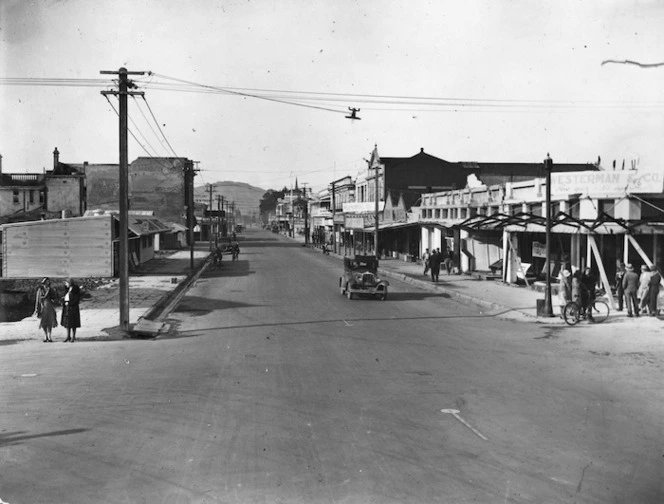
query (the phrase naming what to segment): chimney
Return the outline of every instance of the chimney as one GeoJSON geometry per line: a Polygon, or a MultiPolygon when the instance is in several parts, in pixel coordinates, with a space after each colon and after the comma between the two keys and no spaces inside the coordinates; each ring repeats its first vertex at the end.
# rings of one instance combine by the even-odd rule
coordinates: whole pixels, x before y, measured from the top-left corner
{"type": "Polygon", "coordinates": [[[59,163],[59,152],[57,148],[57,146],[53,152],[53,167],[55,171],[58,167],[59,163]]]}
{"type": "Polygon", "coordinates": [[[420,153],[424,153],[424,149],[422,146],[421,149],[420,153]]]}

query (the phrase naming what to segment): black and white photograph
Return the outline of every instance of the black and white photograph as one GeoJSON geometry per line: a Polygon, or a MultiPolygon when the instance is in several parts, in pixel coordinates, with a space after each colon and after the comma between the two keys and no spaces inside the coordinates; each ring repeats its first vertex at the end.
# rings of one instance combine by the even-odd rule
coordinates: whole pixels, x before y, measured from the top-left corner
{"type": "Polygon", "coordinates": [[[664,490],[664,3],[658,0],[467,0],[99,0],[0,0],[0,504],[663,504],[664,490]]]}

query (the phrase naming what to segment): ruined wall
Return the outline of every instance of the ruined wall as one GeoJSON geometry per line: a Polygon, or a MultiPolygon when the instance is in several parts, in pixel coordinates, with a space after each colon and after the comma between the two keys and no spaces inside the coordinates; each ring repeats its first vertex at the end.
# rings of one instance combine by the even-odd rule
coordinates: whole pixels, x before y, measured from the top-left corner
{"type": "MultiPolygon", "coordinates": [[[[164,221],[186,224],[184,205],[185,186],[184,173],[185,158],[151,158],[139,157],[129,165],[129,209],[154,211],[156,217],[164,221]]],[[[90,165],[86,168],[88,192],[88,210],[98,209],[115,210],[119,209],[119,167],[115,165],[90,165]]]]}

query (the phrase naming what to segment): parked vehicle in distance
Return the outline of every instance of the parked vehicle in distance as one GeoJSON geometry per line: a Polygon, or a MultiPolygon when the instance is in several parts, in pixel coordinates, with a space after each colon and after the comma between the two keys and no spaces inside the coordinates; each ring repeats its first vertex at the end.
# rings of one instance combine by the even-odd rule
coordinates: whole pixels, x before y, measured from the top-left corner
{"type": "Polygon", "coordinates": [[[389,282],[381,279],[377,276],[378,262],[376,256],[369,256],[357,255],[353,258],[344,257],[344,272],[339,281],[339,287],[341,295],[345,295],[349,300],[353,299],[354,295],[365,296],[371,296],[384,301],[387,297],[389,282]]]}

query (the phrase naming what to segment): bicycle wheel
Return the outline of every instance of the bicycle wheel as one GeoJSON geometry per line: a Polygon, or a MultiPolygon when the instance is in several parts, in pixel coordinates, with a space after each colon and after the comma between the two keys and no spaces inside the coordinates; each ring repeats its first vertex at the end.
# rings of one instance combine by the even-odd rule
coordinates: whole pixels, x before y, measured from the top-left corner
{"type": "Polygon", "coordinates": [[[595,323],[600,323],[604,321],[608,317],[610,310],[608,305],[605,301],[601,300],[597,300],[593,303],[592,310],[592,315],[595,323]]]}
{"type": "Polygon", "coordinates": [[[570,302],[565,305],[563,312],[563,317],[565,321],[568,325],[572,326],[578,323],[580,319],[580,309],[578,305],[574,302],[570,302]]]}

